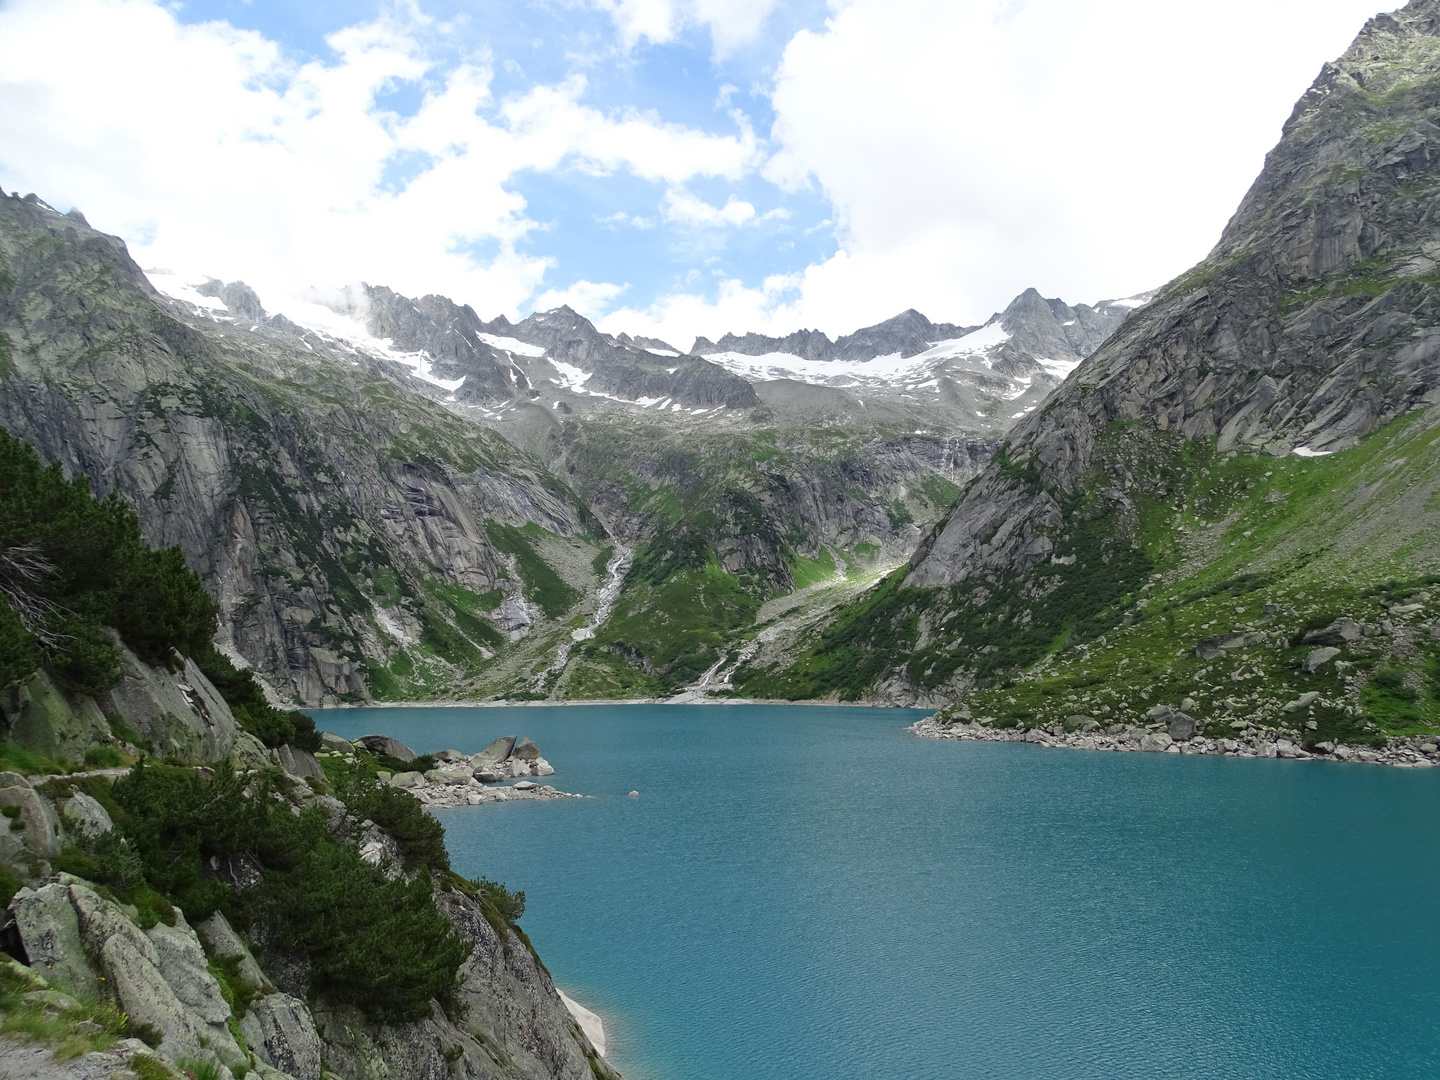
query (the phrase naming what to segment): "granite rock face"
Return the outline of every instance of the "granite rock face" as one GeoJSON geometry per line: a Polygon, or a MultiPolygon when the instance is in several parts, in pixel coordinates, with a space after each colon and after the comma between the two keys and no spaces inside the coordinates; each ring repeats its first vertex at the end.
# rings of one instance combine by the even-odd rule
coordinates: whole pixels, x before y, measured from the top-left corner
{"type": "Polygon", "coordinates": [[[1034,470],[1025,480],[1013,468],[989,467],[911,560],[910,584],[943,587],[987,574],[1026,571],[1050,557],[1051,545],[1068,524],[1059,504],[1085,484],[1103,489],[1105,480],[1085,478],[1098,470],[1122,498],[1129,483],[1124,465],[1102,445],[1101,434],[1112,424],[1132,423],[1190,438],[1214,437],[1220,449],[1261,453],[1328,452],[1353,446],[1360,437],[1418,406],[1440,401],[1440,303],[1429,277],[1440,259],[1440,225],[1430,211],[1440,170],[1440,132],[1431,119],[1440,87],[1440,9],[1433,0],[1416,0],[1394,15],[1376,15],[1342,58],[1326,66],[1286,123],[1281,139],[1209,257],[1137,312],[1057,390],[1045,409],[1019,422],[1011,434],[1005,459],[1034,470]]]}
{"type": "MultiPolygon", "coordinates": [[[[487,536],[487,522],[537,525],[562,538],[599,529],[572,491],[493,432],[483,431],[399,382],[411,381],[397,363],[353,353],[276,317],[260,320],[253,292],[233,282],[213,289],[232,308],[225,317],[197,317],[156,293],[120,242],[32,198],[0,197],[0,422],[71,476],[87,475],[97,496],[119,491],[138,513],[146,540],[157,548],[179,544],[190,566],[209,581],[220,606],[221,644],[290,698],[316,705],[367,694],[370,669],[429,632],[450,636],[454,661],[479,661],[487,634],[450,607],[440,586],[476,594],[519,592],[521,582],[487,536]],[[399,575],[423,605],[375,585],[376,576],[399,575]]],[[[411,334],[395,309],[393,334],[411,334]]]]}

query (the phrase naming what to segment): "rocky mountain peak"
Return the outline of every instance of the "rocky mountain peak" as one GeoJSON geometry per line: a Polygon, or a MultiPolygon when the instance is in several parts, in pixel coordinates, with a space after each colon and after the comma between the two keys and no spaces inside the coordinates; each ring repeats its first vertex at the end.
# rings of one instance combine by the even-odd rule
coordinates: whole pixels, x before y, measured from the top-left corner
{"type": "Polygon", "coordinates": [[[980,573],[1026,569],[1047,556],[1068,521],[1057,500],[1097,483],[1123,494],[1132,472],[1109,456],[1101,437],[1112,422],[1124,421],[1191,439],[1213,438],[1221,451],[1321,454],[1353,446],[1359,438],[1421,404],[1440,400],[1440,223],[1432,212],[1440,187],[1440,131],[1431,121],[1440,105],[1440,10],[1436,0],[1418,0],[1399,12],[1371,20],[1346,54],[1325,68],[1302,100],[1211,255],[1144,306],[1059,389],[1047,408],[1018,423],[1004,458],[1035,470],[1023,480],[995,466],[968,491],[948,521],[912,559],[914,584],[943,585],[980,573]],[[996,514],[1003,514],[1007,528],[995,532],[996,514]]]}

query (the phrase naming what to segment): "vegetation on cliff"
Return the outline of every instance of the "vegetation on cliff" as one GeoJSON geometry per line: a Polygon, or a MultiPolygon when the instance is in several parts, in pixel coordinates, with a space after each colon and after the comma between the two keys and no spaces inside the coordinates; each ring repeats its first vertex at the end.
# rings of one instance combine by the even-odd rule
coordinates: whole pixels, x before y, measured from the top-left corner
{"type": "Polygon", "coordinates": [[[0,592],[0,687],[18,681],[44,665],[64,687],[82,694],[95,694],[113,686],[121,671],[116,646],[104,630],[111,627],[137,656],[153,665],[174,666],[177,657],[193,659],[226,699],[241,726],[272,747],[288,743],[312,750],[319,746],[313,722],[300,712],[272,708],[250,672],[238,670],[214,648],[217,607],[198,575],[188,568],[178,547],[155,551],[143,541],[136,513],[117,492],[97,501],[84,475],[66,481],[58,462],[44,467],[31,446],[0,429],[0,592]]]}

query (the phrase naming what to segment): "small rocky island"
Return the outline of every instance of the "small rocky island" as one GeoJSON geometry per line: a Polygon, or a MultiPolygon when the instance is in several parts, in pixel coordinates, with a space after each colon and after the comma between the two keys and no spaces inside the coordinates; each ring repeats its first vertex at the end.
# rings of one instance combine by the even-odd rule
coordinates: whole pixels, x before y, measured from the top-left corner
{"type": "Polygon", "coordinates": [[[451,748],[432,755],[418,755],[401,741],[386,735],[366,735],[352,741],[330,732],[321,732],[321,749],[315,753],[317,775],[324,775],[321,760],[328,758],[353,758],[360,749],[395,767],[376,771],[376,778],[394,788],[406,790],[427,807],[448,807],[512,801],[581,797],[528,779],[553,775],[555,770],[541,755],[537,744],[528,737],[510,735],[496,738],[483,750],[469,756],[451,748]],[[516,783],[486,787],[514,779],[516,783]]]}

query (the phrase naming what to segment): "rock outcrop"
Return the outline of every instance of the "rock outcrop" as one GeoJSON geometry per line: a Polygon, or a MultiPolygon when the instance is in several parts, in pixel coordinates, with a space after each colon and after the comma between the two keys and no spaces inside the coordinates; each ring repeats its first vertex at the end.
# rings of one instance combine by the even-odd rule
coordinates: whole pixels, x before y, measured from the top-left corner
{"type": "Polygon", "coordinates": [[[1440,64],[1440,32],[1434,0],[1415,0],[1399,12],[1372,18],[1346,55],[1325,67],[1285,124],[1283,135],[1210,256],[1141,309],[1057,391],[1044,410],[1020,422],[1009,437],[1005,466],[991,466],[914,556],[909,582],[924,587],[951,585],[990,573],[1025,572],[1050,557],[1070,521],[1061,504],[1085,488],[1134,494],[1135,478],[1099,436],[1109,425],[1131,423],[1190,439],[1215,438],[1219,450],[1274,454],[1338,451],[1415,407],[1440,401],[1440,311],[1432,281],[1440,250],[1440,229],[1429,210],[1440,169],[1440,132],[1431,119],[1440,64]],[[1017,475],[1022,461],[1034,477],[1017,475]]]}
{"type": "Polygon", "coordinates": [[[81,762],[94,746],[126,747],[192,763],[220,761],[238,751],[250,757],[265,751],[256,738],[243,732],[222,695],[189,658],[177,672],[144,663],[116,636],[112,636],[120,661],[121,675],[113,687],[95,696],[63,693],[43,668],[0,691],[0,736],[36,753],[58,761],[81,762]]]}
{"type": "Polygon", "coordinates": [[[0,195],[0,424],[72,475],[87,475],[97,496],[119,491],[136,511],[151,546],[180,545],[190,566],[209,582],[220,604],[221,641],[289,698],[316,705],[367,696],[373,666],[382,668],[424,636],[444,641],[452,678],[477,670],[502,635],[486,624],[479,596],[518,594],[524,583],[487,534],[488,523],[541,526],[555,536],[600,535],[600,527],[570,489],[495,433],[479,429],[411,388],[409,371],[271,319],[253,323],[252,293],[231,283],[218,291],[235,309],[223,318],[196,315],[157,294],[120,242],[31,198],[0,195]]]}
{"type": "MultiPolygon", "coordinates": [[[[86,837],[110,820],[98,801],[74,789],[64,799],[33,788],[23,777],[0,773],[0,805],[23,806],[23,849],[14,853],[32,877],[0,915],[6,947],[19,956],[15,970],[44,990],[56,1024],[70,1023],[79,1035],[102,1030],[84,1017],[83,1002],[109,1003],[151,1046],[132,1038],[80,1059],[74,1077],[110,1077],[136,1054],[154,1053],[169,1063],[210,1063],[222,1079],[244,1072],[271,1080],[319,1080],[331,1074],[355,1080],[461,1075],[486,1080],[618,1080],[558,993],[527,939],[443,875],[434,879],[437,910],[472,949],[460,970],[454,999],[432,1002],[429,1015],[408,1023],[376,1021],[351,1005],[301,997],[307,963],[270,939],[264,946],[265,965],[218,911],[192,927],[179,909],[165,909],[146,926],[135,909],[69,873],[52,874],[37,858],[53,854],[66,828],[86,837]],[[27,829],[31,820],[45,822],[39,831],[27,829]],[[273,961],[278,977],[266,974],[273,961]]],[[[340,802],[297,783],[290,789],[296,812],[307,805],[324,805],[341,832],[355,825],[340,802]]],[[[359,843],[382,848],[375,861],[399,875],[401,859],[394,839],[367,820],[359,843]]],[[[0,1040],[0,1071],[33,1061],[19,1046],[0,1040]]],[[[237,890],[254,888],[261,879],[219,869],[237,890]]],[[[543,763],[537,752],[526,764],[543,763]]]]}

